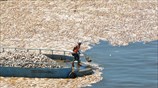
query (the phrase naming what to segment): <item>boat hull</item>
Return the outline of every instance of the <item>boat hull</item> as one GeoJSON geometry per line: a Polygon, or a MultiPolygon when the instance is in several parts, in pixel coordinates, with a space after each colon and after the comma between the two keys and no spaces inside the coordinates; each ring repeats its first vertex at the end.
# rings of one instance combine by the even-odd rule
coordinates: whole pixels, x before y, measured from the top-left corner
{"type": "MultiPolygon", "coordinates": [[[[71,73],[72,69],[70,68],[52,68],[54,69],[48,68],[28,68],[12,67],[0,67],[0,76],[7,77],[22,77],[37,78],[69,78],[69,74],[71,73]]],[[[74,72],[77,76],[77,77],[91,74],[93,73],[92,69],[86,66],[81,66],[79,71],[77,68],[76,68],[74,72]]]]}

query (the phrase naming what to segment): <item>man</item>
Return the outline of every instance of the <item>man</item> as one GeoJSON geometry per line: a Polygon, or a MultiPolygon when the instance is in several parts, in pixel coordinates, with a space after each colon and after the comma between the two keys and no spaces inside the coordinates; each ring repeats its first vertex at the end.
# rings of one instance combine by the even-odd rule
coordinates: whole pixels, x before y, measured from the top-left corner
{"type": "Polygon", "coordinates": [[[78,65],[81,66],[80,57],[79,53],[80,55],[80,50],[79,52],[80,48],[80,47],[82,43],[80,42],[78,42],[78,45],[73,48],[73,53],[71,54],[75,57],[74,58],[72,65],[74,68],[74,61],[77,60],[78,61],[78,65]]]}

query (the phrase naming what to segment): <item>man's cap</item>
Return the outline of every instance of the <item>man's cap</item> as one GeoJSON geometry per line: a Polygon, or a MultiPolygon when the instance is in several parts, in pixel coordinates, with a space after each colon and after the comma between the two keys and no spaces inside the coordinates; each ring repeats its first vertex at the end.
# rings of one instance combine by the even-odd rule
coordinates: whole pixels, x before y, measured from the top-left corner
{"type": "Polygon", "coordinates": [[[82,44],[81,40],[80,42],[79,40],[78,44],[82,44]]]}

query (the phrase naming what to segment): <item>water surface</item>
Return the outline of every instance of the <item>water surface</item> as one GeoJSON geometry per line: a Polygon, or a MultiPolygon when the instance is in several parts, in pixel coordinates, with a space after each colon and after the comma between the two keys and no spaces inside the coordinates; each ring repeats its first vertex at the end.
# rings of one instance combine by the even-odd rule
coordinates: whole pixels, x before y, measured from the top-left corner
{"type": "Polygon", "coordinates": [[[158,69],[158,55],[157,57],[158,50],[157,52],[158,45],[158,41],[154,41],[146,43],[140,42],[132,43],[127,46],[113,46],[108,43],[109,42],[101,41],[101,43],[97,45],[93,46],[94,47],[86,52],[86,53],[91,56],[91,57],[93,60],[93,62],[97,63],[102,67],[104,68],[102,72],[103,72],[102,77],[103,75],[103,80],[95,84],[94,84],[90,87],[85,87],[88,88],[157,88],[158,84],[158,69]]]}

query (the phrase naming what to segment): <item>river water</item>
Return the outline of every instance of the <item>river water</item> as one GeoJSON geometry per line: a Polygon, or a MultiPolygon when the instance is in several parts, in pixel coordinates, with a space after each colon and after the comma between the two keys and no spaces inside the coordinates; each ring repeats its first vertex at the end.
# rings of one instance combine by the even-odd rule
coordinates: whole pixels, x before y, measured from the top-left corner
{"type": "Polygon", "coordinates": [[[158,86],[158,55],[157,57],[158,51],[158,40],[156,41],[149,42],[147,43],[141,42],[131,43],[127,46],[112,46],[112,45],[105,41],[100,41],[100,43],[94,46],[92,46],[93,48],[85,52],[92,58],[93,62],[97,63],[100,67],[105,68],[102,70],[103,74],[102,73],[103,80],[95,84],[91,84],[93,85],[85,88],[157,88],[158,86]]]}

